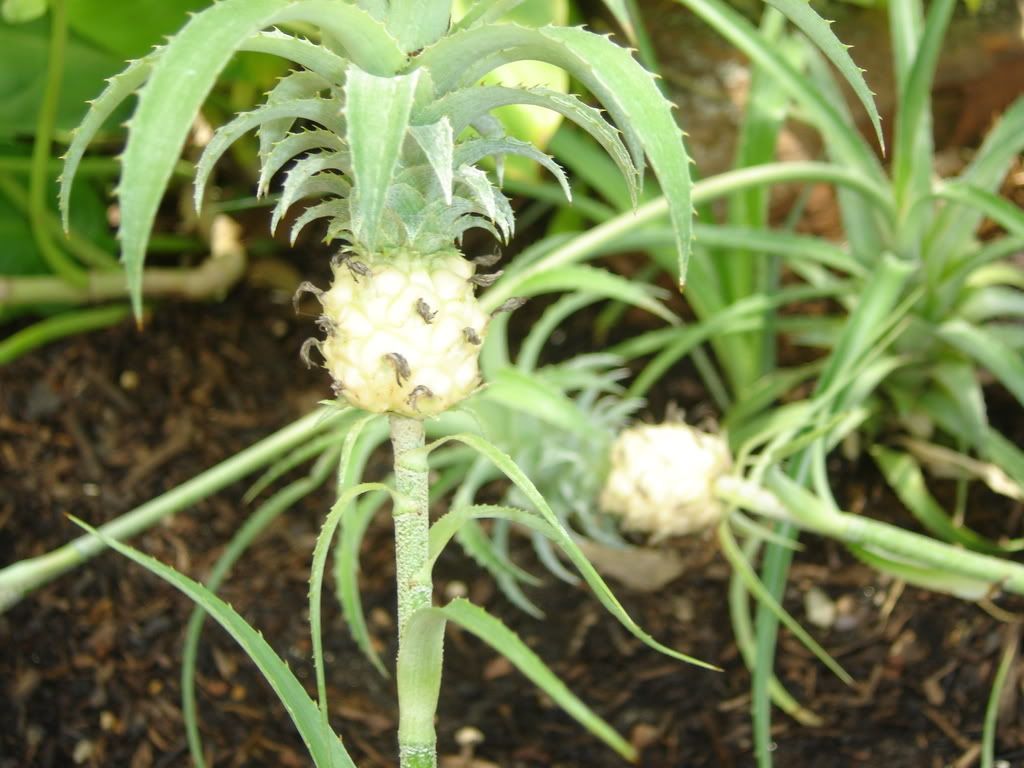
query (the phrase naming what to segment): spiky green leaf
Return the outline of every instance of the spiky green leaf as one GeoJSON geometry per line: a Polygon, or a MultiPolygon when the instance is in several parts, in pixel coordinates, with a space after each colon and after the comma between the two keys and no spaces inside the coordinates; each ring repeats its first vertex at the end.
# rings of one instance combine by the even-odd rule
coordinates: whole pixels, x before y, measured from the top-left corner
{"type": "Polygon", "coordinates": [[[778,10],[809,38],[833,64],[850,86],[868,115],[880,147],[884,150],[885,145],[881,125],[881,119],[874,99],[874,95],[865,82],[862,69],[855,64],[848,52],[848,46],[840,42],[831,29],[830,23],[825,21],[809,4],[806,0],[764,0],[770,5],[778,10]]]}
{"type": "MultiPolygon", "coordinates": [[[[323,91],[330,89],[333,84],[316,73],[299,69],[281,77],[267,95],[264,105],[269,107],[273,105],[303,99],[311,99],[323,96],[323,91]]],[[[266,157],[275,145],[288,134],[297,119],[289,116],[265,121],[258,126],[259,154],[261,158],[266,157]]]]}
{"type": "Polygon", "coordinates": [[[342,137],[333,131],[320,129],[310,129],[291,133],[276,144],[267,155],[262,158],[260,173],[257,189],[260,196],[266,195],[272,178],[286,163],[307,152],[318,150],[327,150],[335,152],[345,152],[347,148],[342,137]]]}
{"type": "Polygon", "coordinates": [[[318,157],[303,159],[287,176],[282,195],[273,209],[270,230],[275,232],[282,219],[287,213],[292,204],[301,199],[331,195],[346,198],[350,196],[351,186],[341,174],[320,170],[319,166],[324,165],[331,166],[331,162],[318,157]]]}
{"type": "Polygon", "coordinates": [[[549,26],[534,30],[508,24],[479,27],[451,35],[426,51],[420,58],[421,65],[430,68],[439,94],[473,83],[495,67],[521,59],[537,59],[560,66],[581,82],[605,107],[625,137],[635,166],[642,169],[645,153],[658,177],[676,233],[680,272],[684,276],[691,246],[690,161],[683,145],[682,134],[673,117],[671,108],[648,73],[626,51],[605,38],[582,29],[549,26]]]}
{"type": "Polygon", "coordinates": [[[376,246],[389,188],[399,162],[409,123],[419,72],[396,77],[379,77],[352,66],[346,80],[344,112],[348,123],[346,137],[351,154],[355,190],[353,200],[352,214],[354,234],[357,240],[372,249],[376,246]]]}
{"type": "Polygon", "coordinates": [[[289,235],[291,244],[294,245],[299,235],[306,226],[319,219],[328,218],[340,223],[347,229],[350,225],[350,201],[346,198],[329,200],[310,206],[304,210],[302,214],[296,218],[289,235]]]}
{"type": "Polygon", "coordinates": [[[462,142],[455,150],[453,161],[457,166],[474,165],[486,157],[491,156],[498,157],[509,154],[519,155],[533,160],[549,170],[555,177],[562,189],[567,201],[572,202],[572,195],[568,178],[560,166],[549,156],[539,150],[531,144],[513,138],[493,139],[484,138],[462,142]]]}
{"type": "Polygon", "coordinates": [[[137,315],[141,315],[141,276],[150,230],[173,167],[180,154],[195,116],[220,74],[238,48],[259,31],[275,24],[291,21],[313,21],[345,47],[355,62],[393,73],[406,59],[381,24],[356,6],[323,0],[223,0],[198,14],[168,43],[140,94],[139,105],[131,121],[120,188],[122,254],[137,315]]]}
{"type": "Polygon", "coordinates": [[[88,112],[80,125],[75,129],[72,141],[64,158],[64,166],[60,181],[59,202],[65,232],[69,227],[69,208],[74,179],[79,165],[88,146],[107,120],[122,102],[134,94],[146,81],[151,73],[154,62],[159,54],[158,51],[143,59],[131,62],[125,70],[111,78],[107,87],[99,97],[93,101],[88,112]]]}
{"type": "Polygon", "coordinates": [[[329,179],[335,194],[339,196],[347,196],[350,191],[350,183],[338,174],[350,172],[350,159],[347,153],[327,151],[310,154],[296,161],[287,174],[271,225],[271,230],[275,231],[280,219],[297,200],[304,197],[310,197],[314,193],[307,191],[307,184],[314,179],[318,180],[315,189],[323,188],[320,184],[325,178],[329,179]]]}
{"type": "Polygon", "coordinates": [[[258,33],[241,44],[239,51],[263,53],[279,57],[293,62],[333,83],[340,84],[344,82],[345,72],[349,64],[347,60],[325,46],[313,43],[308,40],[291,36],[278,30],[270,30],[258,33]]]}
{"type": "Polygon", "coordinates": [[[492,110],[511,105],[527,105],[541,107],[556,112],[587,131],[614,161],[627,185],[633,205],[637,203],[639,174],[617,130],[603,118],[600,111],[586,104],[576,96],[542,88],[512,88],[505,86],[470,86],[446,95],[424,108],[421,119],[429,119],[436,115],[448,115],[457,134],[470,124],[488,138],[502,138],[504,133],[499,122],[490,130],[479,122],[492,110]]]}
{"type": "Polygon", "coordinates": [[[288,120],[305,119],[321,124],[334,133],[344,134],[345,122],[332,100],[320,98],[310,98],[263,105],[252,111],[240,114],[219,129],[205,148],[197,165],[194,195],[194,201],[197,211],[201,207],[206,185],[215,165],[232,144],[248,132],[267,122],[284,118],[288,120]]]}

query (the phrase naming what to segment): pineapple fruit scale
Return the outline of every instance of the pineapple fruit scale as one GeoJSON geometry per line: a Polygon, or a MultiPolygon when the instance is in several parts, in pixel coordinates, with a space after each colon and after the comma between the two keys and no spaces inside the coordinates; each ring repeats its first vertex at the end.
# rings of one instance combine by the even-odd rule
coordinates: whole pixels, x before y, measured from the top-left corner
{"type": "Polygon", "coordinates": [[[299,290],[317,294],[323,310],[319,323],[327,339],[310,339],[303,350],[308,363],[310,347],[318,347],[334,383],[334,392],[356,407],[370,412],[393,413],[420,419],[441,413],[473,393],[480,384],[478,353],[491,317],[481,309],[475,295],[475,265],[454,248],[425,255],[411,249],[401,248],[372,252],[357,247],[342,252],[332,263],[333,280],[329,290],[321,292],[308,283],[299,290]]]}

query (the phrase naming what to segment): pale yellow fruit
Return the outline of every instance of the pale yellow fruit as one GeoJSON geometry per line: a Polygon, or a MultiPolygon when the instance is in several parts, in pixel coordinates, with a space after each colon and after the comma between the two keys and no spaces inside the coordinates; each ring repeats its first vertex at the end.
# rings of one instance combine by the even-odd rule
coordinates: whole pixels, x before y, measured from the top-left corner
{"type": "Polygon", "coordinates": [[[474,392],[480,384],[478,354],[490,318],[478,305],[472,281],[476,267],[454,249],[424,255],[403,248],[375,253],[353,250],[335,264],[332,286],[319,297],[323,306],[323,326],[329,335],[320,346],[337,392],[355,406],[371,412],[400,414],[413,418],[426,418],[448,409],[474,392]]]}
{"type": "Polygon", "coordinates": [[[724,514],[724,506],[714,493],[715,481],[731,469],[732,463],[727,443],[723,436],[707,433],[681,423],[635,426],[620,433],[611,450],[611,468],[600,498],[600,505],[605,512],[621,518],[623,530],[650,534],[656,539],[700,531],[716,523],[724,514]]]}

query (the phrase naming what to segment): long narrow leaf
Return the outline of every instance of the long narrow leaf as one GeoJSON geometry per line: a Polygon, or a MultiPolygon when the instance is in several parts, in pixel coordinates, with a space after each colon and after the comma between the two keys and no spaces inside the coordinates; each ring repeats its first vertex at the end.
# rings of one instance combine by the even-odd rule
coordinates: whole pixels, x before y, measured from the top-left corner
{"type": "Polygon", "coordinates": [[[133,548],[108,537],[77,518],[70,518],[80,527],[101,539],[105,544],[173,586],[198,604],[227,631],[253,661],[278,696],[299,731],[317,766],[323,768],[332,763],[340,768],[356,768],[354,763],[338,738],[332,733],[323,731],[319,709],[316,704],[308,695],[300,682],[262,636],[254,629],[230,606],[200,584],[179,573],[172,568],[133,548]]]}
{"type": "Polygon", "coordinates": [[[607,39],[576,28],[546,27],[540,33],[563,44],[580,60],[588,62],[593,69],[592,76],[603,85],[597,95],[607,102],[607,97],[602,97],[601,89],[614,95],[629,118],[628,126],[619,126],[626,134],[635,133],[657,177],[662,194],[668,202],[669,214],[677,235],[676,246],[679,262],[678,272],[681,288],[684,284],[692,242],[691,222],[692,218],[690,160],[683,143],[683,135],[675,120],[669,104],[662,95],[651,76],[624,50],[607,39]]]}
{"type": "Polygon", "coordinates": [[[1017,236],[1024,236],[1024,211],[1019,207],[1005,198],[991,191],[960,181],[951,181],[938,186],[934,193],[936,197],[973,208],[988,216],[1017,236]]]}
{"type": "Polygon", "coordinates": [[[984,330],[960,320],[953,320],[939,327],[938,336],[956,347],[962,352],[986,366],[1006,387],[1020,404],[1024,405],[1024,360],[1005,344],[984,330]]]}
{"type": "Polygon", "coordinates": [[[82,158],[88,146],[107,120],[122,102],[136,92],[149,78],[154,62],[159,55],[158,51],[143,59],[131,62],[125,70],[111,78],[107,87],[91,104],[88,112],[80,125],[74,130],[72,140],[64,159],[64,168],[60,179],[59,202],[63,225],[66,232],[69,228],[69,209],[74,178],[82,158]]]}
{"type": "Polygon", "coordinates": [[[341,493],[323,525],[314,550],[313,563],[311,568],[309,597],[311,634],[313,646],[313,656],[319,701],[319,709],[325,728],[327,727],[328,707],[322,645],[321,610],[321,601],[323,577],[330,545],[342,517],[359,496],[375,491],[388,492],[392,489],[381,483],[362,483],[348,488],[341,493]]]}
{"type": "Polygon", "coordinates": [[[868,115],[880,147],[884,151],[885,144],[881,126],[881,119],[874,100],[874,94],[869,88],[863,77],[863,70],[857,66],[847,52],[849,47],[839,41],[831,30],[830,23],[817,14],[806,0],[764,0],[770,5],[777,9],[811,40],[833,64],[850,86],[868,115]]]}
{"type": "Polygon", "coordinates": [[[944,35],[957,0],[935,0],[930,7],[923,35],[910,71],[896,116],[892,174],[895,200],[900,211],[906,213],[927,190],[931,169],[932,151],[930,103],[931,90],[944,35]]]}
{"type": "MultiPolygon", "coordinates": [[[[1024,149],[1024,95],[1015,101],[987,135],[965,170],[958,176],[959,180],[976,188],[992,191],[1002,182],[1008,168],[1024,149]]],[[[960,207],[947,206],[937,215],[932,230],[928,236],[929,249],[933,249],[935,258],[939,258],[945,253],[955,254],[960,252],[965,244],[977,229],[983,214],[960,207]]]]}
{"type": "Polygon", "coordinates": [[[723,521],[719,527],[718,532],[723,552],[734,570],[744,582],[746,589],[764,606],[771,610],[780,621],[827,667],[841,680],[849,685],[853,685],[853,678],[828,653],[772,596],[758,577],[754,569],[743,555],[741,549],[730,531],[727,521],[723,521]]]}
{"type": "Polygon", "coordinates": [[[929,532],[948,541],[959,543],[974,550],[994,554],[1002,554],[1005,550],[994,542],[964,526],[955,525],[943,508],[928,491],[923,474],[918,464],[911,456],[876,445],[871,450],[871,454],[882,471],[888,484],[914,516],[929,532]]]}
{"type": "Polygon", "coordinates": [[[563,432],[572,433],[584,438],[595,438],[595,426],[588,417],[562,389],[551,384],[538,376],[526,374],[514,368],[507,368],[489,377],[488,385],[480,396],[488,401],[498,403],[516,413],[528,414],[563,432]]]}
{"type": "Polygon", "coordinates": [[[550,538],[556,537],[549,523],[535,513],[513,507],[497,505],[473,505],[452,509],[430,526],[429,558],[420,577],[428,578],[438,558],[452,538],[456,536],[467,522],[480,519],[498,519],[505,520],[521,525],[550,538]]]}
{"type": "MultiPolygon", "coordinates": [[[[206,585],[211,592],[216,593],[236,562],[260,534],[275,520],[295,503],[310,494],[328,478],[340,451],[338,434],[326,435],[331,441],[328,445],[317,446],[321,455],[309,475],[288,485],[261,505],[234,534],[212,569],[206,585]]],[[[196,669],[199,645],[206,612],[201,605],[195,607],[187,624],[182,652],[181,679],[182,713],[191,755],[196,768],[206,768],[200,733],[196,697],[196,669]]]]}
{"type": "Polygon", "coordinates": [[[387,492],[377,492],[361,498],[354,509],[343,517],[342,529],[337,542],[334,557],[334,572],[335,588],[345,621],[353,640],[377,671],[384,677],[388,676],[388,672],[372,642],[364,615],[358,582],[359,566],[359,550],[366,530],[370,522],[389,497],[387,492]]]}
{"type": "Polygon", "coordinates": [[[986,706],[982,742],[981,768],[995,768],[995,740],[1004,689],[1018,653],[1019,633],[1019,628],[1011,626],[1006,628],[1010,634],[1012,641],[1007,643],[996,672],[988,702],[986,706]]]}
{"type": "Polygon", "coordinates": [[[567,265],[538,273],[517,285],[517,292],[524,296],[533,296],[562,291],[582,291],[592,294],[625,302],[645,310],[671,324],[678,324],[678,317],[653,297],[657,290],[646,284],[638,284],[606,270],[583,265],[567,265]]]}
{"type": "Polygon", "coordinates": [[[343,442],[338,471],[338,496],[322,527],[315,546],[310,574],[309,611],[314,665],[320,709],[325,728],[329,727],[324,663],[322,645],[321,618],[322,603],[321,599],[323,578],[328,553],[334,534],[344,515],[358,496],[371,491],[387,491],[387,486],[366,483],[353,486],[362,469],[360,455],[356,450],[356,446],[365,428],[374,420],[380,418],[378,414],[366,414],[352,425],[343,442]]]}

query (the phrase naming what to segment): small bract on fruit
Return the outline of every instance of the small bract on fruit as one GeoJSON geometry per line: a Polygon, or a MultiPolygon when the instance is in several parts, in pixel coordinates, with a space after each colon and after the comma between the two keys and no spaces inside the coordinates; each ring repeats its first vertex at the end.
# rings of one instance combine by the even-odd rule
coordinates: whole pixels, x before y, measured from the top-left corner
{"type": "Polygon", "coordinates": [[[323,308],[321,325],[328,337],[318,344],[339,395],[362,410],[423,418],[440,413],[466,398],[479,386],[478,352],[490,318],[480,307],[474,292],[475,265],[454,249],[425,254],[401,248],[372,252],[356,247],[334,261],[332,287],[318,296],[323,308]]]}
{"type": "Polygon", "coordinates": [[[623,530],[652,534],[657,539],[700,531],[718,522],[724,513],[724,505],[714,494],[715,481],[733,467],[725,436],[711,434],[682,423],[666,423],[658,425],[644,425],[623,430],[611,448],[611,468],[600,498],[601,507],[605,512],[621,518],[623,530]]]}

